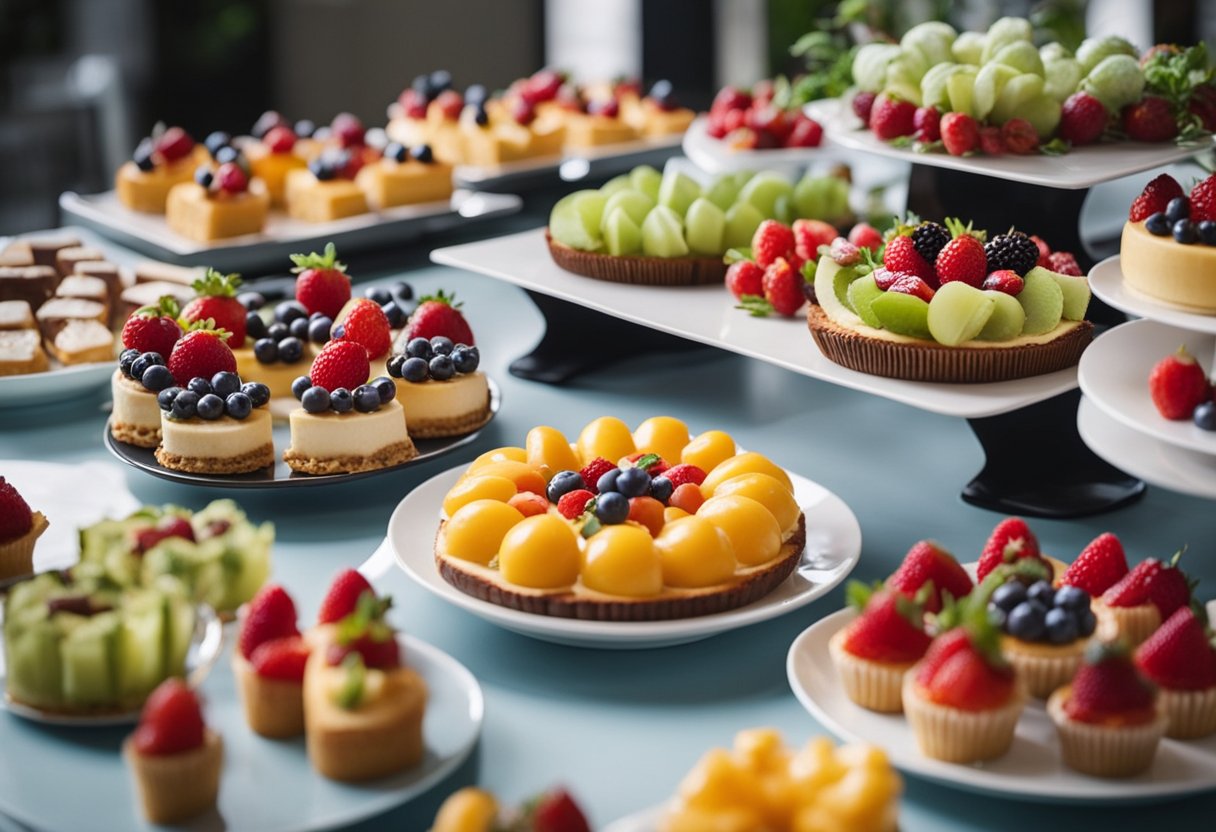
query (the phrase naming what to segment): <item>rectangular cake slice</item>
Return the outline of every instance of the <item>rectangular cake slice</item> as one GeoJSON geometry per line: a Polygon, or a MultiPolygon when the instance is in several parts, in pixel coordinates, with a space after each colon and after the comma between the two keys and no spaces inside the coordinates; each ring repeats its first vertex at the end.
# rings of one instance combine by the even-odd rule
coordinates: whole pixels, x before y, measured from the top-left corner
{"type": "Polygon", "coordinates": [[[45,371],[49,366],[47,357],[42,348],[40,334],[35,330],[17,330],[13,331],[0,331],[0,376],[26,374],[45,371]]]}
{"type": "Polygon", "coordinates": [[[32,251],[28,243],[24,241],[14,241],[5,247],[0,253],[0,266],[15,267],[31,266],[35,264],[32,251]]]}
{"type": "Polygon", "coordinates": [[[60,276],[64,277],[73,273],[76,263],[81,262],[106,260],[103,253],[97,249],[84,247],[72,247],[59,250],[56,257],[56,266],[60,276]]]}
{"type": "Polygon", "coordinates": [[[66,323],[53,340],[48,342],[48,347],[53,356],[65,365],[111,361],[114,357],[114,337],[108,327],[96,321],[90,320],[71,320],[66,323]]]}
{"type": "Polygon", "coordinates": [[[77,320],[84,321],[91,320],[104,325],[107,321],[107,311],[104,305],[93,301],[70,298],[55,297],[43,304],[36,313],[36,318],[43,335],[48,341],[54,339],[62,328],[70,321],[77,320]]]}
{"type": "Polygon", "coordinates": [[[76,237],[62,236],[64,237],[37,238],[30,238],[25,241],[30,248],[35,264],[41,266],[57,267],[57,256],[61,249],[80,247],[82,242],[76,237]]]}
{"type": "Polygon", "coordinates": [[[46,266],[29,266],[25,267],[0,267],[0,301],[13,300],[25,300],[35,311],[51,297],[58,282],[58,276],[53,268],[46,266]]]}
{"type": "Polygon", "coordinates": [[[23,330],[36,329],[36,323],[34,319],[32,310],[28,302],[23,300],[12,300],[8,301],[0,301],[0,331],[23,330]]]}

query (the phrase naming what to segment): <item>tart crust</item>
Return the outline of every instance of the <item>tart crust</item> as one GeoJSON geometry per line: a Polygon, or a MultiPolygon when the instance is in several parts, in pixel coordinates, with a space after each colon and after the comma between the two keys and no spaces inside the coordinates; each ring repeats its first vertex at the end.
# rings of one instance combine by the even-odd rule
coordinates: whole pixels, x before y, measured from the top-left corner
{"type": "Polygon", "coordinates": [[[344,473],[356,473],[395,466],[413,459],[418,453],[412,441],[408,440],[403,443],[396,443],[379,450],[368,456],[349,456],[319,459],[304,455],[290,449],[284,450],[283,459],[293,471],[313,475],[322,475],[344,473]]]}
{"type": "Polygon", "coordinates": [[[991,348],[951,347],[927,341],[913,343],[887,341],[869,337],[835,323],[817,304],[811,304],[808,313],[808,325],[815,342],[826,357],[844,367],[868,374],[913,381],[959,383],[982,383],[1002,381],[1044,374],[1074,366],[1092,339],[1093,325],[1088,321],[1082,321],[1047,343],[991,348]]]}
{"type": "Polygon", "coordinates": [[[121,422],[111,421],[110,428],[111,434],[115,440],[142,448],[155,448],[160,444],[161,436],[159,425],[155,428],[121,422]]]}
{"type": "Polygon", "coordinates": [[[165,468],[193,473],[216,474],[235,474],[251,472],[274,465],[274,451],[273,444],[267,443],[255,450],[239,456],[223,458],[188,457],[167,452],[163,447],[158,447],[155,453],[157,461],[165,468]]]}
{"type": "Polygon", "coordinates": [[[726,266],[721,257],[692,257],[666,258],[637,255],[618,256],[577,250],[554,240],[546,229],[546,242],[553,260],[562,269],[588,277],[611,282],[639,285],[676,286],[718,285],[725,279],[726,266]]]}
{"type": "MultiPolygon", "coordinates": [[[[669,589],[657,598],[590,597],[567,590],[552,592],[509,585],[489,569],[436,552],[435,559],[440,575],[459,590],[480,600],[524,612],[557,617],[604,621],[654,621],[710,615],[744,606],[768,594],[793,573],[801,559],[806,539],[805,515],[800,514],[794,531],[783,544],[778,556],[764,564],[745,571],[734,583],[698,589],[669,589]]],[[[436,538],[437,545],[443,528],[442,522],[436,538]]]]}
{"type": "Polygon", "coordinates": [[[492,417],[488,396],[487,401],[483,410],[454,417],[445,418],[412,420],[408,422],[408,429],[411,437],[424,438],[437,438],[457,436],[475,431],[486,425],[492,417]]]}

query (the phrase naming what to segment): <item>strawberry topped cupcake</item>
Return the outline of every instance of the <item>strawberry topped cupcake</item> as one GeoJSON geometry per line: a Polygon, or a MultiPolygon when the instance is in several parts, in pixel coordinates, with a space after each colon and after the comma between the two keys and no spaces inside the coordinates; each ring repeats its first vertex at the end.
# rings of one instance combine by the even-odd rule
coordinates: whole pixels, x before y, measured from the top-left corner
{"type": "Polygon", "coordinates": [[[359,600],[364,594],[376,595],[368,580],[355,569],[348,568],[341,571],[335,576],[319,609],[316,626],[305,635],[306,639],[315,646],[327,645],[336,639],[336,624],[357,610],[359,600]]]}
{"type": "Polygon", "coordinates": [[[1123,639],[1133,646],[1139,645],[1176,611],[1190,604],[1192,584],[1186,575],[1178,567],[1180,551],[1167,564],[1153,557],[1141,562],[1102,595],[1102,604],[1099,609],[1100,623],[1099,634],[1105,640],[1123,639]]]}
{"type": "Polygon", "coordinates": [[[297,614],[293,600],[281,586],[268,583],[250,602],[241,623],[238,648],[233,655],[233,671],[248,723],[254,732],[267,738],[291,738],[304,732],[303,690],[304,671],[310,650],[297,628],[297,614]]]}
{"type": "Polygon", "coordinates": [[[1203,620],[1189,607],[1182,607],[1172,614],[1161,627],[1138,648],[1134,656],[1135,664],[1142,674],[1159,687],[1159,706],[1168,719],[1167,736],[1178,739],[1194,739],[1216,733],[1216,650],[1211,641],[1212,633],[1203,620]]]}
{"type": "Polygon", "coordinates": [[[41,512],[31,510],[28,504],[12,485],[0,476],[0,580],[33,573],[33,550],[37,540],[50,524],[41,512]]]}
{"type": "Polygon", "coordinates": [[[847,695],[855,703],[870,710],[886,713],[902,712],[901,689],[905,672],[924,655],[932,639],[923,628],[924,599],[931,594],[930,588],[922,588],[914,599],[889,588],[876,590],[854,580],[848,587],[849,602],[861,611],[861,615],[833,636],[829,645],[830,653],[847,695]]]}
{"type": "Polygon", "coordinates": [[[1049,561],[1042,555],[1037,538],[1022,519],[1017,517],[1009,517],[997,524],[987,542],[978,562],[976,572],[976,580],[982,582],[993,570],[1002,565],[1008,565],[1025,560],[1034,560],[1043,563],[1047,568],[1047,577],[1054,575],[1055,563],[1049,561]]]}
{"type": "Polygon", "coordinates": [[[1074,586],[1085,591],[1096,600],[1128,574],[1129,570],[1124,549],[1118,537],[1111,533],[1107,532],[1100,535],[1087,545],[1060,578],[1060,585],[1074,586]]]}
{"type": "Polygon", "coordinates": [[[935,542],[924,540],[913,545],[896,571],[885,582],[885,587],[910,596],[916,595],[924,586],[931,586],[925,601],[925,612],[937,613],[942,610],[947,597],[956,600],[966,597],[975,587],[969,575],[952,555],[935,542]]]}

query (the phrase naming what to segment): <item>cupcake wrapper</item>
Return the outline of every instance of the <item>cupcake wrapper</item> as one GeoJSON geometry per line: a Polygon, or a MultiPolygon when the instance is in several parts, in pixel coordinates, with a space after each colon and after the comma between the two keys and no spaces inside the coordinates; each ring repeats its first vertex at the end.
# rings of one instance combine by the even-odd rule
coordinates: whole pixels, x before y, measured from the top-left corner
{"type": "Polygon", "coordinates": [[[1070,645],[1054,648],[1052,654],[1046,656],[1040,652],[1027,652],[1011,640],[1005,639],[1002,644],[1004,654],[1014,667],[1021,682],[1031,697],[1045,699],[1058,688],[1070,682],[1081,662],[1087,640],[1079,640],[1070,645]]]}
{"type": "Polygon", "coordinates": [[[220,736],[207,728],[203,746],[193,751],[178,754],[159,756],[147,756],[135,752],[130,738],[124,744],[124,755],[133,771],[137,789],[145,816],[153,824],[173,824],[197,815],[216,805],[223,755],[223,744],[220,736]]]}
{"type": "Polygon", "coordinates": [[[1145,604],[1131,607],[1114,607],[1103,605],[1097,607],[1094,612],[1099,616],[1098,637],[1104,641],[1124,640],[1133,648],[1137,647],[1149,637],[1162,623],[1160,613],[1153,604],[1145,604]]]}
{"type": "Polygon", "coordinates": [[[33,573],[33,552],[37,540],[50,524],[41,512],[33,511],[31,530],[21,537],[0,545],[0,579],[22,576],[33,573]]]}
{"type": "Polygon", "coordinates": [[[1216,688],[1198,691],[1181,691],[1162,688],[1159,692],[1158,706],[1168,719],[1166,734],[1169,738],[1186,740],[1200,738],[1216,733],[1216,688]]]}
{"type": "Polygon", "coordinates": [[[920,749],[926,756],[948,762],[969,763],[992,759],[1003,755],[1012,744],[1017,724],[1025,702],[1025,692],[1019,687],[1010,703],[997,710],[971,712],[936,704],[925,699],[916,692],[913,672],[904,675],[903,698],[904,709],[920,749]]]}
{"type": "Polygon", "coordinates": [[[839,630],[829,642],[830,654],[846,694],[856,704],[866,709],[882,713],[901,713],[903,709],[901,692],[904,674],[913,663],[887,664],[868,660],[854,656],[843,648],[843,641],[847,630],[839,630]]]}
{"type": "Polygon", "coordinates": [[[554,241],[546,231],[546,241],[553,260],[562,269],[584,276],[605,281],[636,285],[677,286],[719,285],[723,282],[727,268],[721,257],[690,257],[668,258],[637,255],[616,256],[578,250],[554,241]]]}
{"type": "Polygon", "coordinates": [[[1056,691],[1048,701],[1047,710],[1057,728],[1063,759],[1066,765],[1080,772],[1100,777],[1130,777],[1145,771],[1152,763],[1161,738],[1165,732],[1168,719],[1160,710],[1157,719],[1144,725],[1110,727],[1079,722],[1070,718],[1064,711],[1064,702],[1070,692],[1067,688],[1056,691]]]}

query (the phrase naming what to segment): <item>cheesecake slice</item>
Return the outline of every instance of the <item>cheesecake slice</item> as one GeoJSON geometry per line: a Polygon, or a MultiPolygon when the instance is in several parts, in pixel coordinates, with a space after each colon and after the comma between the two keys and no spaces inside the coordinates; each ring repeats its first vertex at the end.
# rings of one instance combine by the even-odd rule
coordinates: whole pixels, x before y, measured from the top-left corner
{"type": "Polygon", "coordinates": [[[213,420],[207,420],[197,417],[181,420],[170,417],[166,412],[161,412],[161,442],[156,451],[156,459],[163,467],[185,472],[226,475],[252,472],[274,465],[274,452],[272,434],[272,421],[269,409],[256,407],[244,420],[225,415],[213,420]]]}
{"type": "Polygon", "coordinates": [[[343,473],[354,473],[399,465],[415,457],[418,453],[407,431],[405,413],[400,403],[394,400],[382,405],[379,410],[367,414],[355,411],[310,413],[299,407],[290,413],[291,443],[282,456],[294,472],[317,475],[343,473]]]}

